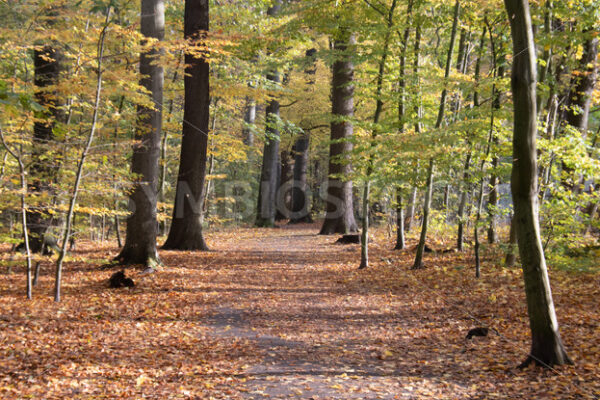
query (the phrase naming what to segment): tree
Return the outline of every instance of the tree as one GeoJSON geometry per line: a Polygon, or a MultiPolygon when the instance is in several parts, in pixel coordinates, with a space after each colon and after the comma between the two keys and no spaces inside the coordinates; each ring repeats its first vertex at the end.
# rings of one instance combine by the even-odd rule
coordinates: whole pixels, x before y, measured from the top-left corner
{"type": "Polygon", "coordinates": [[[572,363],[565,351],[559,332],[541,238],[538,218],[537,163],[536,143],[537,125],[536,102],[536,57],[528,0],[504,0],[505,6],[509,17],[512,35],[513,49],[513,61],[511,81],[514,107],[513,162],[511,185],[514,206],[516,234],[523,271],[532,342],[530,355],[520,366],[525,366],[532,362],[548,367],[554,365],[568,364],[572,363]]]}
{"type": "MultiPolygon", "coordinates": [[[[429,216],[431,204],[431,200],[433,189],[434,163],[434,159],[430,158],[427,174],[426,191],[424,200],[423,213],[423,222],[419,241],[412,269],[417,269],[422,267],[422,261],[427,234],[429,216]]],[[[457,0],[454,7],[454,14],[451,34],[446,63],[444,79],[444,87],[441,94],[437,119],[435,125],[436,130],[440,128],[444,119],[444,115],[448,90],[447,87],[447,81],[450,75],[450,71],[452,63],[452,59],[460,11],[460,2],[457,0]]]]}
{"type": "MultiPolygon", "coordinates": [[[[161,138],[163,90],[164,75],[163,68],[155,62],[159,53],[155,50],[151,49],[140,55],[140,85],[150,92],[152,99],[152,106],[138,105],[138,115],[135,138],[138,142],[134,145],[131,163],[131,172],[140,177],[129,197],[130,205],[134,207],[133,211],[127,219],[125,245],[116,259],[120,262],[126,264],[143,264],[148,265],[159,262],[156,241],[158,231],[157,218],[157,200],[161,138]]],[[[164,37],[164,0],[142,0],[141,7],[141,33],[147,38],[151,38],[161,41],[164,37]]]]}
{"type": "MultiPolygon", "coordinates": [[[[264,145],[262,166],[257,208],[257,218],[255,224],[258,227],[271,227],[275,225],[276,209],[277,179],[280,136],[278,126],[280,107],[279,102],[277,98],[270,99],[266,108],[266,136],[264,145]]],[[[281,81],[280,73],[274,66],[271,71],[267,74],[267,80],[271,82],[273,86],[277,87],[281,81]]],[[[277,15],[281,7],[281,0],[277,0],[267,11],[268,16],[273,17],[277,15]]]]}
{"type": "Polygon", "coordinates": [[[167,240],[163,246],[164,249],[183,250],[209,250],[203,237],[202,222],[202,206],[203,192],[205,185],[209,127],[210,95],[209,64],[204,53],[204,47],[207,34],[209,30],[209,0],[186,0],[185,4],[184,25],[184,35],[189,47],[185,55],[186,74],[184,80],[184,111],[180,160],[172,223],[167,240]]]}
{"type": "Polygon", "coordinates": [[[333,120],[331,124],[331,139],[329,155],[329,171],[327,187],[327,210],[325,220],[319,234],[327,235],[337,233],[357,232],[358,228],[355,219],[352,198],[352,181],[342,178],[350,175],[352,168],[348,160],[348,155],[352,149],[352,144],[349,140],[353,134],[353,125],[351,119],[354,113],[354,65],[352,59],[352,54],[356,40],[354,35],[343,27],[334,38],[333,48],[336,52],[336,59],[333,65],[332,92],[332,108],[333,120]]]}
{"type": "MultiPolygon", "coordinates": [[[[33,140],[34,144],[31,164],[29,173],[32,177],[30,191],[43,196],[52,197],[55,193],[55,186],[58,174],[58,168],[47,161],[52,158],[52,144],[55,140],[54,129],[61,116],[59,94],[56,89],[62,69],[62,54],[57,43],[50,45],[46,45],[34,51],[34,84],[36,88],[35,98],[37,103],[45,108],[43,115],[39,115],[34,124],[33,140]]],[[[51,223],[51,217],[44,211],[44,207],[33,207],[27,216],[27,227],[29,232],[30,250],[34,253],[43,252],[42,246],[43,238],[51,223]]]]}

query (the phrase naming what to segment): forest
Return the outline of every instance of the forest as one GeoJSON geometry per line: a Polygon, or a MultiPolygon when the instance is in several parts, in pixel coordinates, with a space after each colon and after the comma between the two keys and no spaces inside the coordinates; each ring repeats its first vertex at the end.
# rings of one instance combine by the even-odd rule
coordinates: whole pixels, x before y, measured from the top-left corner
{"type": "Polygon", "coordinates": [[[44,398],[263,399],[600,399],[600,108],[599,62],[600,2],[596,0],[45,0],[0,0],[0,399],[44,398]]]}

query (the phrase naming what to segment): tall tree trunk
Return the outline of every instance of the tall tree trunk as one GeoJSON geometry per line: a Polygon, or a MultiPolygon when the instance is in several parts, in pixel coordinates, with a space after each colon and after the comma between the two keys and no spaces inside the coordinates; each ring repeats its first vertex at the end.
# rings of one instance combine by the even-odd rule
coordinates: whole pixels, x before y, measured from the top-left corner
{"type": "Polygon", "coordinates": [[[290,162],[290,152],[285,150],[280,152],[280,170],[276,195],[276,221],[281,221],[290,218],[290,213],[292,201],[291,184],[293,177],[293,167],[290,162]]]}
{"type": "MultiPolygon", "coordinates": [[[[116,259],[125,264],[151,264],[159,261],[156,244],[157,230],[157,197],[162,116],[163,88],[164,74],[162,66],[156,64],[155,58],[159,53],[155,49],[141,55],[140,62],[141,85],[151,93],[154,108],[138,106],[138,118],[135,139],[140,142],[134,145],[130,171],[140,177],[129,197],[130,206],[134,207],[132,214],[127,219],[125,245],[116,259]]],[[[141,7],[141,33],[146,37],[162,40],[164,36],[164,0],[142,0],[141,7]]]]}
{"type": "Polygon", "coordinates": [[[290,223],[309,223],[313,222],[309,208],[310,204],[307,191],[308,187],[307,178],[307,172],[309,157],[309,151],[310,139],[308,133],[297,139],[293,147],[294,162],[293,169],[292,205],[291,208],[290,223]]]}
{"type": "MultiPolygon", "coordinates": [[[[264,147],[259,191],[257,209],[257,218],[255,224],[258,227],[271,227],[275,225],[276,211],[277,179],[280,133],[276,125],[279,116],[280,106],[278,99],[274,98],[269,101],[266,110],[266,135],[264,147]]],[[[274,86],[280,85],[281,79],[279,71],[274,70],[267,73],[267,80],[271,81],[274,86]]],[[[281,0],[277,0],[268,10],[267,14],[272,18],[277,15],[281,7],[281,0]]]]}
{"type": "Polygon", "coordinates": [[[464,251],[464,242],[465,210],[467,203],[468,191],[470,186],[469,182],[470,176],[470,168],[472,157],[472,153],[469,149],[465,162],[463,172],[463,184],[464,186],[461,190],[458,212],[457,219],[458,223],[457,242],[457,251],[464,251]]]}
{"type": "MultiPolygon", "coordinates": [[[[455,41],[456,36],[460,11],[460,1],[456,0],[455,4],[452,28],[446,63],[444,79],[444,87],[441,95],[439,108],[435,128],[436,131],[441,127],[444,117],[447,94],[447,81],[450,75],[455,41]]],[[[417,269],[422,267],[422,259],[426,240],[427,228],[429,217],[429,210],[431,203],[431,197],[433,189],[433,183],[434,161],[432,157],[429,164],[427,180],[427,186],[423,209],[423,223],[420,238],[415,257],[415,261],[413,265],[413,269],[417,269]]]]}
{"type": "Polygon", "coordinates": [[[376,106],[373,121],[374,127],[371,134],[369,149],[370,151],[368,156],[365,183],[363,190],[362,218],[361,258],[360,269],[365,268],[369,266],[368,249],[369,236],[370,190],[370,182],[371,176],[374,171],[374,156],[373,151],[378,133],[377,128],[383,109],[384,103],[382,97],[383,84],[385,73],[385,68],[388,55],[390,41],[392,32],[394,12],[397,4],[397,0],[393,0],[388,12],[387,21],[387,31],[384,40],[383,49],[378,70],[376,88],[376,106]]]}
{"type": "MultiPolygon", "coordinates": [[[[487,240],[489,244],[498,243],[497,224],[497,218],[499,197],[498,188],[500,183],[498,173],[498,169],[500,161],[498,156],[499,146],[499,137],[496,132],[493,136],[493,146],[494,156],[492,160],[491,170],[491,174],[489,182],[490,191],[488,197],[487,211],[489,218],[489,224],[487,232],[487,240]]],[[[503,98],[501,91],[497,90],[496,84],[494,84],[494,89],[495,95],[493,101],[493,111],[499,112],[502,106],[503,98]]],[[[497,71],[496,76],[497,79],[503,79],[505,71],[503,60],[494,61],[494,67],[497,71]]],[[[498,54],[494,54],[498,51],[493,49],[494,57],[502,57],[498,54]]],[[[492,36],[490,41],[495,49],[495,47],[492,36]]],[[[495,129],[492,125],[491,129],[495,129]]]]}
{"type": "MultiPolygon", "coordinates": [[[[407,97],[406,62],[408,47],[408,42],[410,34],[410,29],[412,21],[412,13],[413,1],[409,0],[407,7],[407,14],[404,31],[401,37],[401,49],[399,71],[399,88],[400,94],[398,102],[398,112],[399,134],[403,134],[405,130],[406,120],[406,101],[407,97]]],[[[404,212],[402,198],[402,186],[396,187],[396,226],[397,232],[395,249],[405,249],[404,219],[404,212]]]]}
{"type": "MultiPolygon", "coordinates": [[[[312,223],[313,221],[309,208],[309,204],[307,172],[309,159],[310,136],[308,131],[296,140],[292,149],[294,158],[293,177],[290,223],[312,223]]],[[[315,84],[316,74],[316,49],[312,48],[305,51],[305,56],[308,60],[310,66],[304,71],[308,78],[308,84],[312,86],[315,84]]]]}
{"type": "Polygon", "coordinates": [[[354,50],[355,36],[346,30],[342,30],[334,40],[334,49],[337,54],[333,67],[332,88],[332,108],[333,120],[331,124],[331,140],[329,158],[329,175],[327,187],[327,207],[326,216],[320,234],[327,235],[337,233],[345,233],[354,232],[358,230],[354,215],[352,191],[352,180],[341,180],[339,176],[347,176],[351,174],[352,168],[348,160],[348,156],[352,149],[352,144],[349,140],[353,134],[353,124],[349,119],[353,117],[354,107],[354,67],[351,54],[354,50]],[[341,156],[344,160],[340,161],[341,156]]]}
{"type": "Polygon", "coordinates": [[[535,49],[528,0],[504,0],[510,21],[513,44],[513,61],[511,82],[514,102],[513,165],[511,186],[515,212],[514,218],[520,257],[522,263],[532,342],[530,355],[521,366],[527,365],[532,361],[547,367],[554,365],[571,363],[561,341],[540,234],[538,215],[536,141],[537,130],[536,107],[536,72],[535,49]]]}
{"type": "MultiPolygon", "coordinates": [[[[34,84],[36,89],[35,96],[36,102],[45,108],[45,112],[42,118],[37,118],[34,124],[32,161],[29,168],[29,173],[31,177],[29,191],[39,195],[46,194],[46,198],[52,198],[55,192],[54,186],[57,180],[58,172],[58,167],[49,161],[56,158],[52,155],[52,145],[55,140],[53,131],[56,124],[61,118],[59,95],[55,88],[59,81],[63,56],[56,46],[47,45],[39,49],[34,50],[34,84]]],[[[43,252],[42,246],[43,238],[51,222],[51,217],[44,209],[43,203],[40,207],[33,206],[27,214],[29,246],[32,253],[43,252]]]]}
{"type": "MultiPolygon", "coordinates": [[[[168,237],[162,248],[176,250],[209,250],[204,240],[202,226],[202,206],[203,193],[205,185],[209,128],[210,100],[209,64],[205,58],[193,53],[185,53],[184,110],[180,161],[172,222],[168,237]]],[[[202,45],[209,31],[209,0],[186,0],[184,15],[184,36],[187,41],[202,45]]]]}

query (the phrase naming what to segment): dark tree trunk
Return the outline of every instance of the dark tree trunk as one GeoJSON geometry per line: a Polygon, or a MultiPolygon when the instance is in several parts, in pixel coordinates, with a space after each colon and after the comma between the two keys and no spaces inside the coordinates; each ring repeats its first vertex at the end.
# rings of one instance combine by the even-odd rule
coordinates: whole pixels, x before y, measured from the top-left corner
{"type": "Polygon", "coordinates": [[[515,225],[515,220],[512,216],[510,225],[509,238],[507,249],[505,257],[505,267],[513,267],[516,262],[516,254],[518,250],[517,247],[517,239],[515,225]]]}
{"type": "Polygon", "coordinates": [[[396,212],[397,226],[397,232],[395,249],[400,250],[405,249],[406,245],[405,243],[404,224],[404,213],[402,197],[402,190],[398,187],[396,196],[397,198],[396,212]]]}
{"type": "Polygon", "coordinates": [[[246,97],[245,103],[244,120],[244,126],[242,130],[242,135],[244,142],[247,146],[254,146],[254,139],[253,126],[255,122],[256,116],[256,103],[254,99],[250,97],[246,97]]]}
{"type": "MultiPolygon", "coordinates": [[[[57,181],[58,171],[57,165],[49,161],[56,159],[52,154],[52,144],[55,139],[53,132],[56,122],[61,119],[61,115],[58,94],[54,88],[58,83],[60,77],[62,54],[58,49],[52,46],[45,46],[34,51],[34,84],[36,88],[35,98],[37,103],[45,108],[45,113],[37,118],[34,123],[32,160],[29,171],[31,178],[29,191],[39,195],[46,194],[46,198],[53,198],[55,191],[54,185],[57,181]]],[[[40,208],[34,207],[27,213],[27,223],[30,252],[35,253],[42,252],[43,237],[51,223],[52,217],[43,210],[44,204],[40,208]]]]}
{"type": "MultiPolygon", "coordinates": [[[[587,40],[584,44],[583,54],[579,64],[579,73],[572,78],[571,84],[572,88],[568,99],[568,107],[565,107],[566,111],[566,123],[580,131],[585,138],[587,133],[591,101],[597,78],[598,37],[594,37],[587,40]]],[[[569,165],[563,163],[563,169],[573,180],[564,182],[566,186],[577,193],[581,192],[583,188],[579,181],[579,175],[574,176],[574,169],[569,165]]]]}
{"type": "MultiPolygon", "coordinates": [[[[500,161],[498,156],[499,146],[499,136],[494,132],[493,139],[494,156],[492,160],[491,173],[489,184],[490,190],[488,197],[487,211],[489,218],[489,226],[487,232],[487,238],[489,244],[498,243],[497,222],[498,204],[499,200],[498,189],[499,183],[498,169],[500,161]]],[[[493,109],[497,112],[499,112],[502,106],[503,98],[501,91],[496,90],[493,103],[493,109]]],[[[504,62],[501,60],[495,63],[497,70],[497,78],[503,79],[505,71],[504,66],[504,62]]],[[[496,88],[495,83],[493,88],[496,88]]]]}
{"type": "MultiPolygon", "coordinates": [[[[256,227],[270,227],[274,226],[276,211],[276,200],[278,168],[279,146],[280,143],[279,138],[280,133],[276,125],[279,114],[279,109],[280,105],[278,100],[274,99],[268,102],[266,110],[267,131],[263,153],[263,157],[258,202],[256,227]]],[[[267,79],[277,85],[280,81],[280,76],[278,72],[268,75],[267,79]]]]}
{"type": "MultiPolygon", "coordinates": [[[[147,53],[143,53],[140,58],[140,73],[142,77],[139,83],[150,92],[153,100],[154,108],[138,106],[138,118],[135,139],[140,142],[134,145],[130,171],[140,177],[129,197],[130,207],[133,207],[132,213],[127,219],[125,244],[117,258],[122,264],[147,264],[159,261],[156,244],[157,230],[157,197],[162,116],[163,87],[164,75],[163,68],[154,62],[158,51],[152,50],[147,53]]],[[[144,36],[162,40],[164,36],[164,5],[163,0],[142,0],[141,7],[141,32],[144,36]]]]}
{"type": "Polygon", "coordinates": [[[568,100],[569,106],[567,109],[566,121],[570,125],[581,131],[584,137],[587,133],[589,114],[593,91],[596,84],[597,76],[598,38],[594,37],[587,40],[584,44],[584,49],[582,57],[579,62],[580,68],[579,74],[573,78],[573,87],[568,100]]]}
{"type": "MultiPolygon", "coordinates": [[[[275,226],[276,210],[277,182],[277,176],[280,139],[280,133],[277,127],[277,121],[279,117],[280,107],[279,101],[274,97],[269,102],[266,108],[266,135],[264,147],[259,191],[257,209],[257,218],[255,224],[258,227],[271,227],[275,226]]],[[[271,81],[274,86],[280,85],[281,79],[279,71],[275,70],[267,74],[267,80],[271,81]]],[[[281,7],[281,0],[277,0],[268,10],[267,14],[272,17],[277,15],[281,7]]]]}
{"type": "Polygon", "coordinates": [[[571,363],[561,341],[540,234],[538,215],[536,141],[537,130],[536,105],[536,72],[535,49],[528,0],[504,0],[510,21],[513,43],[513,49],[512,88],[514,103],[513,164],[511,187],[515,211],[514,218],[520,257],[522,264],[532,341],[531,354],[522,365],[526,365],[532,362],[548,367],[554,365],[571,363]]]}
{"type": "Polygon", "coordinates": [[[464,186],[461,190],[457,219],[458,223],[457,242],[457,251],[464,251],[464,244],[465,212],[467,201],[468,193],[470,185],[469,181],[470,177],[470,168],[471,163],[472,155],[471,151],[469,149],[465,162],[463,173],[463,184],[464,186]]]}
{"type": "MultiPolygon", "coordinates": [[[[162,248],[177,250],[208,250],[203,235],[202,224],[203,194],[206,177],[210,103],[209,65],[204,57],[187,52],[185,56],[186,74],[184,80],[184,109],[181,150],[173,217],[168,237],[162,248]]],[[[205,39],[209,29],[209,0],[186,0],[185,4],[184,27],[185,40],[202,43],[205,39]]]]}
{"type": "Polygon", "coordinates": [[[276,206],[276,221],[281,221],[290,218],[290,213],[292,202],[291,182],[293,177],[292,172],[293,167],[290,162],[290,153],[285,150],[280,153],[280,165],[279,170],[280,170],[277,187],[276,206]]]}
{"type": "Polygon", "coordinates": [[[310,139],[308,133],[297,139],[293,147],[294,160],[293,173],[293,177],[291,217],[291,223],[309,223],[313,222],[309,209],[310,201],[307,191],[308,188],[307,175],[310,139]]]}
{"type": "Polygon", "coordinates": [[[339,176],[350,176],[352,168],[347,158],[352,149],[352,145],[349,140],[353,134],[353,123],[347,119],[353,118],[354,104],[353,96],[354,92],[354,68],[351,53],[356,41],[354,35],[343,31],[334,42],[334,48],[337,53],[337,58],[333,66],[332,91],[332,108],[333,120],[331,124],[331,140],[336,142],[330,144],[329,165],[329,177],[327,187],[327,210],[325,220],[319,234],[328,234],[357,232],[358,228],[354,216],[352,189],[352,181],[348,180],[342,181],[339,176]],[[340,157],[344,157],[344,161],[339,161],[340,157]]]}

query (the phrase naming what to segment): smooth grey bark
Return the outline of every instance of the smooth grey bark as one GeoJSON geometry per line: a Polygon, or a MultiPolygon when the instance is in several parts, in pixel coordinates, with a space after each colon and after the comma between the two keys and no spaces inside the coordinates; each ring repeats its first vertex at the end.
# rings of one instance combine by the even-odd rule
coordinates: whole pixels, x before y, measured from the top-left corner
{"type": "Polygon", "coordinates": [[[572,363],[567,354],[561,341],[540,234],[538,214],[536,142],[537,129],[536,98],[536,63],[535,48],[528,0],[504,0],[510,22],[513,46],[513,61],[511,81],[514,106],[513,165],[511,184],[515,213],[515,226],[520,257],[522,264],[532,341],[530,356],[520,366],[525,366],[532,362],[546,367],[572,363]]]}
{"type": "MultiPolygon", "coordinates": [[[[210,107],[210,73],[209,64],[205,58],[200,55],[187,51],[184,57],[185,66],[184,89],[184,108],[181,149],[176,191],[172,222],[167,239],[163,246],[164,249],[175,250],[208,250],[203,234],[202,223],[202,203],[205,186],[207,161],[210,107]]],[[[186,0],[184,14],[184,38],[190,42],[202,44],[209,32],[209,0],[186,0]]]]}
{"type": "Polygon", "coordinates": [[[410,197],[406,213],[405,224],[405,232],[410,232],[414,221],[415,212],[415,208],[417,197],[417,191],[418,191],[417,187],[413,187],[410,197]]]}
{"type": "MultiPolygon", "coordinates": [[[[138,106],[135,139],[139,142],[134,145],[130,171],[140,177],[140,181],[135,183],[133,190],[129,196],[130,209],[133,206],[133,212],[128,216],[125,241],[125,245],[116,259],[122,264],[147,264],[159,261],[156,242],[157,232],[157,195],[159,168],[159,159],[162,123],[162,109],[164,72],[162,66],[156,64],[155,59],[159,53],[155,50],[151,50],[140,55],[140,84],[150,92],[154,108],[138,106]]],[[[163,40],[164,36],[164,0],[142,0],[141,7],[141,32],[145,37],[163,40]]]]}
{"type": "MultiPolygon", "coordinates": [[[[260,227],[271,227],[275,226],[276,210],[277,180],[278,160],[279,155],[280,133],[277,127],[277,122],[279,118],[280,106],[278,99],[274,98],[268,102],[266,109],[266,134],[263,155],[260,183],[257,206],[257,215],[255,226],[260,227]]],[[[274,86],[278,86],[281,82],[281,77],[279,71],[273,70],[267,74],[267,78],[274,86]]],[[[267,14],[271,17],[275,17],[280,10],[282,1],[278,0],[268,9],[267,14]]]]}
{"type": "MultiPolygon", "coordinates": [[[[409,38],[412,21],[412,13],[413,1],[409,0],[406,13],[405,29],[401,37],[401,47],[399,71],[399,87],[398,114],[399,134],[405,133],[406,117],[407,88],[406,69],[406,62],[409,38]]],[[[401,186],[396,187],[396,229],[397,231],[395,249],[405,249],[404,219],[404,209],[402,195],[403,195],[401,186]]]]}
{"type": "Polygon", "coordinates": [[[336,60],[333,65],[332,90],[332,109],[333,119],[331,123],[331,141],[329,153],[329,161],[327,191],[327,201],[326,216],[319,234],[326,235],[338,233],[346,234],[358,230],[354,215],[352,191],[352,180],[342,180],[341,176],[350,176],[352,168],[347,157],[352,150],[352,144],[349,140],[353,134],[353,125],[350,120],[354,114],[354,67],[351,54],[354,50],[355,36],[343,29],[335,39],[333,45],[334,49],[337,54],[336,60]]]}
{"type": "MultiPolygon", "coordinates": [[[[418,242],[414,263],[412,268],[417,269],[423,267],[422,262],[426,239],[431,201],[433,185],[434,161],[432,157],[429,163],[427,179],[427,186],[423,209],[423,221],[419,243],[418,242]]],[[[452,64],[452,59],[457,31],[460,9],[460,1],[456,0],[454,8],[453,22],[445,69],[444,82],[444,87],[441,95],[439,108],[435,128],[436,130],[440,128],[443,122],[447,95],[448,91],[446,83],[449,77],[452,64]]]]}

